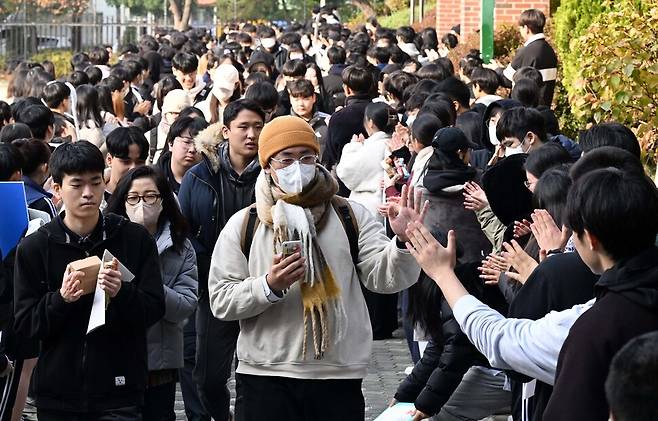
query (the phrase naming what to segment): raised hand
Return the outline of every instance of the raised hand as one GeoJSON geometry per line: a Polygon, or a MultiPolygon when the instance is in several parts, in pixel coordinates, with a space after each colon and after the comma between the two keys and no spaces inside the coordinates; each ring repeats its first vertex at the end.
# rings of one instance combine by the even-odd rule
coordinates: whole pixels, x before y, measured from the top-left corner
{"type": "Polygon", "coordinates": [[[502,252],[502,256],[518,273],[507,271],[506,275],[524,285],[530,275],[538,265],[536,261],[526,253],[520,245],[513,239],[511,243],[506,242],[502,244],[506,251],[502,252]]]}
{"type": "Polygon", "coordinates": [[[410,223],[415,222],[422,224],[428,208],[428,201],[422,202],[422,191],[414,191],[413,187],[409,188],[405,184],[402,189],[401,195],[398,203],[390,202],[388,213],[389,223],[393,232],[397,235],[400,241],[405,242],[409,241],[406,231],[410,223]]]}
{"type": "Polygon", "coordinates": [[[443,247],[422,224],[415,222],[410,224],[407,230],[408,241],[407,248],[418,263],[425,272],[427,274],[438,283],[443,274],[453,271],[456,264],[456,236],[453,230],[448,232],[448,239],[447,246],[443,247]]]}
{"type": "Polygon", "coordinates": [[[533,212],[532,217],[533,222],[531,225],[532,232],[537,241],[541,251],[545,254],[552,250],[563,250],[567,243],[570,235],[569,231],[566,227],[562,226],[562,229],[559,228],[549,213],[543,209],[538,209],[533,212]]]}
{"type": "Polygon", "coordinates": [[[474,182],[467,182],[464,187],[464,207],[469,210],[476,211],[483,210],[489,203],[486,194],[482,188],[478,184],[474,182]]]}
{"type": "Polygon", "coordinates": [[[514,236],[515,238],[519,238],[527,235],[531,233],[531,222],[525,219],[522,220],[524,221],[514,221],[514,230],[513,228],[514,236]]]}

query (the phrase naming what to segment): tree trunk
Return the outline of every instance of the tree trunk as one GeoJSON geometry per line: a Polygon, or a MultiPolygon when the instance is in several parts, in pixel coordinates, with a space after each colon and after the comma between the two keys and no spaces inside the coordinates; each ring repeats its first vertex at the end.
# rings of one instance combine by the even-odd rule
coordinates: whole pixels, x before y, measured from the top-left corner
{"type": "Polygon", "coordinates": [[[363,14],[367,17],[374,16],[376,15],[375,11],[369,0],[348,0],[349,3],[356,7],[360,9],[363,14]]]}
{"type": "Polygon", "coordinates": [[[174,28],[178,30],[180,30],[182,18],[182,14],[180,8],[180,7],[176,0],[169,0],[169,5],[170,3],[169,10],[171,11],[173,18],[174,24],[174,28]]]}
{"type": "Polygon", "coordinates": [[[192,0],[185,0],[183,10],[183,12],[181,20],[181,27],[179,30],[183,31],[188,29],[189,27],[189,22],[191,14],[192,2],[192,0]]]}

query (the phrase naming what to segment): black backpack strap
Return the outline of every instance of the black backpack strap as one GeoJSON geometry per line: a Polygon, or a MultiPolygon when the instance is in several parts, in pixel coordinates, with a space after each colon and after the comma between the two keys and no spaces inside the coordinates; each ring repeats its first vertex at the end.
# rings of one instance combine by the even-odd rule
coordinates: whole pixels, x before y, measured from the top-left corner
{"type": "Polygon", "coordinates": [[[244,255],[248,261],[249,257],[250,251],[253,240],[254,234],[260,223],[260,221],[257,214],[257,210],[255,204],[252,204],[249,208],[243,224],[241,235],[241,248],[244,255]]]}
{"type": "Polygon", "coordinates": [[[354,266],[357,267],[358,263],[359,247],[358,243],[359,233],[358,225],[354,214],[352,208],[349,203],[345,198],[338,196],[334,196],[331,201],[333,207],[340,219],[348,239],[350,248],[350,252],[354,266]]]}

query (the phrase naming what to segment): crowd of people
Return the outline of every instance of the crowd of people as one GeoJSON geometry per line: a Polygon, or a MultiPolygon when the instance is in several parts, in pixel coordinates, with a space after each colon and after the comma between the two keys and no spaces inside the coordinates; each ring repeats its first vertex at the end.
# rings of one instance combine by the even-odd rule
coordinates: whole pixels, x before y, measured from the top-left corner
{"type": "Polygon", "coordinates": [[[658,191],[641,166],[639,142],[630,129],[612,121],[584,127],[577,140],[563,135],[552,109],[558,59],[543,34],[545,15],[535,8],[524,11],[517,22],[525,44],[507,67],[484,63],[475,49],[454,64],[447,55],[460,42],[459,26],[443,36],[434,29],[384,28],[374,18],[351,30],[341,24],[335,9],[324,7],[306,24],[275,25],[231,24],[217,38],[201,28],[145,35],[117,51],[104,45],[72,55],[71,73],[57,76],[52,62],[11,63],[8,102],[0,102],[0,182],[23,182],[26,203],[2,202],[2,206],[27,207],[29,222],[20,242],[1,258],[1,420],[19,420],[27,402],[36,406],[38,420],[175,420],[174,403],[179,382],[188,420],[364,420],[365,405],[362,387],[374,340],[389,339],[398,327],[398,309],[414,366],[391,397],[391,403],[414,403],[413,420],[479,420],[495,414],[510,414],[514,420],[658,420],[655,377],[658,368],[658,260],[658,191]],[[104,308],[104,325],[90,330],[90,315],[104,308]],[[94,256],[104,259],[96,269],[78,263],[94,256]],[[235,407],[227,385],[235,367],[235,407]]]}

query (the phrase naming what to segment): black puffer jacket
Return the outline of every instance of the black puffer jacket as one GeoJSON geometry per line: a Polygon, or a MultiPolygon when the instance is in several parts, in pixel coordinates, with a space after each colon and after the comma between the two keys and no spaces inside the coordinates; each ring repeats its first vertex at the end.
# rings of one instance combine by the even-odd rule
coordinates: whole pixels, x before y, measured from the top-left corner
{"type": "Polygon", "coordinates": [[[108,214],[101,217],[94,231],[85,239],[80,239],[66,228],[61,216],[40,228],[37,232],[23,239],[17,249],[14,278],[15,327],[18,335],[39,339],[42,345],[38,363],[32,378],[38,408],[82,413],[142,405],[147,376],[147,356],[146,339],[147,329],[164,316],[165,304],[157,250],[153,238],[143,227],[116,215],[108,214]],[[94,255],[101,257],[106,249],[136,276],[132,282],[124,282],[115,298],[111,299],[107,308],[105,325],[87,334],[87,330],[94,294],[83,295],[77,302],[66,303],[58,292],[68,263],[94,255]]]}
{"type": "MultiPolygon", "coordinates": [[[[395,395],[395,399],[400,402],[413,402],[416,408],[425,414],[432,415],[438,413],[460,383],[467,370],[474,365],[489,367],[487,360],[472,344],[461,330],[446,300],[442,296],[436,306],[441,322],[441,337],[432,338],[422,357],[415,366],[412,372],[400,385],[395,395]]],[[[496,287],[484,286],[478,277],[477,262],[459,265],[456,268],[456,274],[468,290],[472,294],[499,311],[506,311],[506,302],[496,287]]]]}
{"type": "MultiPolygon", "coordinates": [[[[207,297],[207,282],[211,258],[216,241],[225,224],[234,213],[250,205],[255,202],[254,189],[256,180],[261,169],[256,158],[239,176],[231,166],[228,154],[229,146],[228,142],[222,142],[215,154],[203,154],[203,160],[187,172],[182,181],[178,197],[182,212],[191,228],[191,240],[196,252],[199,277],[199,298],[207,297]]],[[[195,139],[198,143],[200,135],[195,139]]]]}

